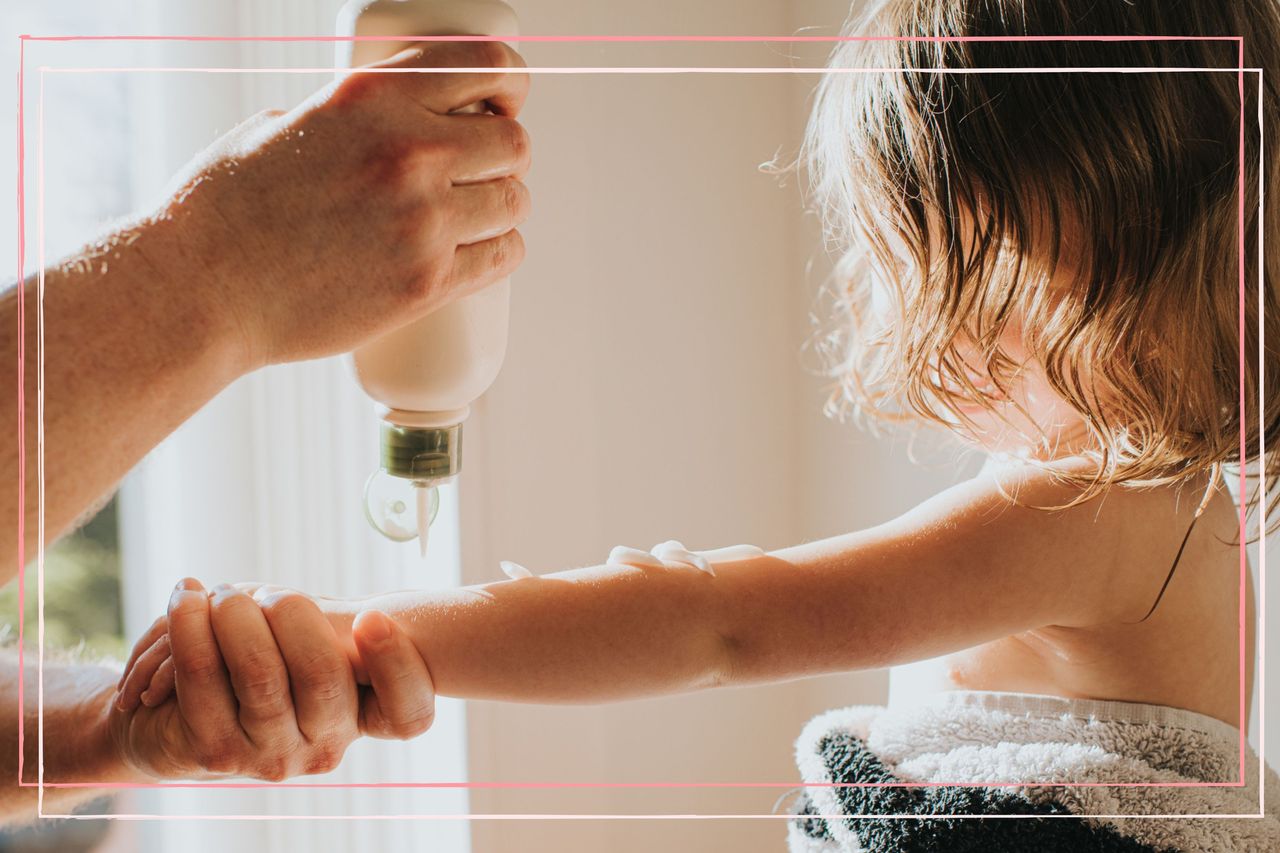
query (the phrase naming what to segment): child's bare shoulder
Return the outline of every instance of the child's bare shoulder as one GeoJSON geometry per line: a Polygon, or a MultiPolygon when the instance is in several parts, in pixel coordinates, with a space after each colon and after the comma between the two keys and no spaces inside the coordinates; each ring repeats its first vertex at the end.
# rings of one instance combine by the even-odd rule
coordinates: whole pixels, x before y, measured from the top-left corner
{"type": "Polygon", "coordinates": [[[1050,469],[1013,458],[992,457],[979,474],[918,508],[916,524],[937,525],[939,521],[961,540],[992,543],[993,549],[1028,572],[1054,574],[1054,581],[1076,591],[1083,610],[1076,619],[1089,622],[1125,621],[1149,603],[1170,569],[1207,484],[1205,478],[1178,485],[1147,487],[1114,486],[1088,500],[1077,503],[1083,487],[1063,474],[1088,474],[1088,460],[1069,460],[1050,469]]]}

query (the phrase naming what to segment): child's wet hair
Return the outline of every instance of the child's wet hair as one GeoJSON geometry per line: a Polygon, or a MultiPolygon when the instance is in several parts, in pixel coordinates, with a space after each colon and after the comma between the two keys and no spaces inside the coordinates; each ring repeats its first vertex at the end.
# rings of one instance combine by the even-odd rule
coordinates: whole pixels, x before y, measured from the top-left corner
{"type": "Polygon", "coordinates": [[[839,43],[829,66],[906,69],[823,75],[801,153],[827,236],[843,254],[836,268],[838,405],[869,416],[932,420],[962,432],[974,426],[961,408],[976,405],[995,412],[1017,366],[997,342],[1012,322],[1053,389],[1085,418],[1099,475],[1081,483],[1088,498],[1109,484],[1176,482],[1239,460],[1242,437],[1247,458],[1256,462],[1260,432],[1267,442],[1266,482],[1280,472],[1280,317],[1276,251],[1266,261],[1259,297],[1259,221],[1270,246],[1280,247],[1276,156],[1269,152],[1260,172],[1258,74],[1227,71],[999,71],[1005,69],[1262,68],[1264,126],[1273,151],[1280,150],[1280,6],[1273,0],[973,0],[881,0],[845,25],[844,34],[887,38],[839,43]],[[958,41],[954,38],[1022,36],[1192,36],[1152,41],[958,41]],[[1266,327],[1265,384],[1259,360],[1259,311],[1266,327]],[[1244,299],[1240,297],[1241,218],[1243,214],[1244,299]],[[1259,183],[1271,190],[1260,212],[1259,183]]]}

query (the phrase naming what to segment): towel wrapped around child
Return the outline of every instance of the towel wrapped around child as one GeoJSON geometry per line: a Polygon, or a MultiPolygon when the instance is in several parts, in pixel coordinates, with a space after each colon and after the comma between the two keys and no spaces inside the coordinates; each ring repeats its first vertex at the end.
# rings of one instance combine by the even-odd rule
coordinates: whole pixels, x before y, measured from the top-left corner
{"type": "Polygon", "coordinates": [[[1196,712],[1154,705],[982,691],[942,692],[917,705],[898,707],[861,706],[830,711],[811,720],[796,743],[797,760],[806,788],[792,810],[798,817],[787,825],[791,853],[999,853],[1168,852],[1273,853],[1280,850],[1280,777],[1266,766],[1260,795],[1260,761],[1233,726],[1196,712]]]}

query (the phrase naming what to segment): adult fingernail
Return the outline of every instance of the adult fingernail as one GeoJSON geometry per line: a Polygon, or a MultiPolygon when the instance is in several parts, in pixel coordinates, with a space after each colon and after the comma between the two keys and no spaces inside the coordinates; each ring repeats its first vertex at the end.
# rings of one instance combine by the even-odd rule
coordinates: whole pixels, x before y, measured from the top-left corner
{"type": "Polygon", "coordinates": [[[215,598],[225,596],[236,591],[230,584],[225,583],[221,583],[214,586],[210,591],[210,597],[215,598]]]}
{"type": "Polygon", "coordinates": [[[175,585],[175,591],[199,591],[204,589],[198,580],[188,577],[181,580],[175,585]]]}
{"type": "Polygon", "coordinates": [[[140,697],[143,704],[150,707],[151,703],[151,699],[152,695],[149,689],[143,692],[140,697]]]}
{"type": "Polygon", "coordinates": [[[270,609],[289,595],[291,593],[284,591],[276,591],[261,597],[255,596],[255,600],[262,609],[270,609]]]}
{"type": "Polygon", "coordinates": [[[369,610],[359,613],[352,628],[368,640],[375,643],[383,643],[391,637],[392,626],[389,617],[379,611],[369,610]]]}

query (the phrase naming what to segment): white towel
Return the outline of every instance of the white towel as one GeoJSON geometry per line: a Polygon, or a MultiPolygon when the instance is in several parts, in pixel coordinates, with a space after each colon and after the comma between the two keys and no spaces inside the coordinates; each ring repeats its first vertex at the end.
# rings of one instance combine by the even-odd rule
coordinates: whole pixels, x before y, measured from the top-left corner
{"type": "Polygon", "coordinates": [[[1162,706],[983,691],[951,691],[909,707],[862,706],[829,711],[808,723],[796,744],[797,761],[806,786],[788,828],[792,853],[962,853],[1152,852],[1275,853],[1280,850],[1280,777],[1265,767],[1265,804],[1259,799],[1259,759],[1245,743],[1243,785],[1240,773],[1241,741],[1239,729],[1202,714],[1162,706]],[[1192,787],[1154,783],[1220,783],[1192,787]],[[927,786],[901,787],[902,782],[933,783],[927,786]],[[1080,787],[1069,783],[1107,783],[1080,787]]]}

